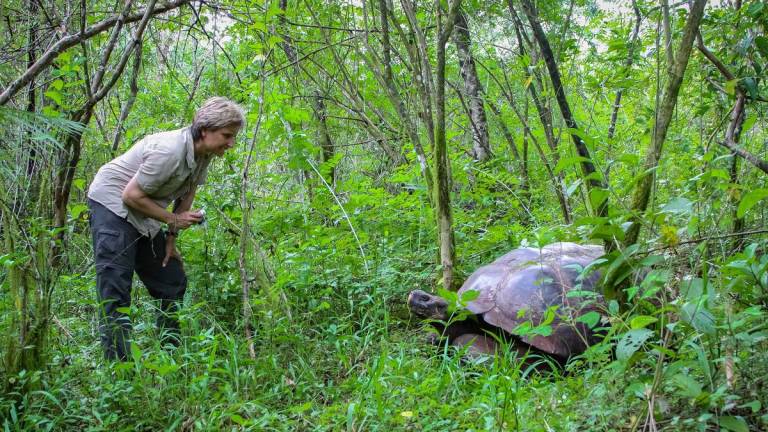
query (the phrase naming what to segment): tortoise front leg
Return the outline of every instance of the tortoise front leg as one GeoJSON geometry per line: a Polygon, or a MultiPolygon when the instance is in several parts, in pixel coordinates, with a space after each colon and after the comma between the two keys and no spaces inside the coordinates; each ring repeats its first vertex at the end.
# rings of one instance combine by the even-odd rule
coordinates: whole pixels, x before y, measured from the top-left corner
{"type": "Polygon", "coordinates": [[[487,335],[483,335],[472,333],[466,333],[457,337],[452,341],[452,345],[461,348],[466,346],[466,355],[471,358],[483,355],[494,355],[498,349],[498,344],[493,338],[487,335]]]}

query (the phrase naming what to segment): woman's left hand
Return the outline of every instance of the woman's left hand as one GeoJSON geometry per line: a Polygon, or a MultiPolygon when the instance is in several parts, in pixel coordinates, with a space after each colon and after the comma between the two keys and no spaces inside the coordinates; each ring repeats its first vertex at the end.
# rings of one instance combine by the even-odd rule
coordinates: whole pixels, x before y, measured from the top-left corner
{"type": "Polygon", "coordinates": [[[161,266],[165,267],[171,258],[175,258],[181,263],[183,264],[180,252],[176,247],[176,243],[175,242],[176,236],[166,236],[166,241],[165,256],[161,266]]]}

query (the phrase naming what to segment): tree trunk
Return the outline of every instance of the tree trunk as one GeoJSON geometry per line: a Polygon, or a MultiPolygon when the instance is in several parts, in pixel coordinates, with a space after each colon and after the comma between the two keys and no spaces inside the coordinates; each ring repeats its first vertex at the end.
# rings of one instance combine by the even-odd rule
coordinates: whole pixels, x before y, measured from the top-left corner
{"type": "MultiPolygon", "coordinates": [[[[746,101],[746,96],[743,91],[739,91],[737,95],[737,99],[731,114],[731,119],[726,134],[726,140],[738,144],[742,131],[742,127],[746,117],[745,105],[746,101]]],[[[733,207],[732,213],[733,225],[732,232],[735,234],[743,231],[745,224],[744,218],[738,216],[737,207],[738,203],[736,198],[737,194],[733,194],[730,199],[733,207]]],[[[732,158],[730,170],[730,180],[733,185],[738,185],[739,181],[739,163],[738,165],[739,158],[736,153],[732,151],[732,158]]],[[[743,246],[745,239],[737,235],[733,241],[732,246],[734,250],[740,250],[743,246]]]]}
{"type": "Polygon", "coordinates": [[[456,16],[455,31],[453,37],[457,50],[461,73],[464,83],[464,88],[469,100],[468,105],[470,122],[472,127],[473,144],[472,153],[473,158],[481,162],[488,160],[492,155],[490,147],[487,121],[482,96],[482,88],[471,51],[471,38],[465,13],[459,11],[456,16]]]}
{"type": "MultiPolygon", "coordinates": [[[[565,175],[562,171],[554,173],[553,167],[557,166],[560,156],[557,147],[557,140],[554,134],[553,128],[552,113],[548,103],[542,102],[536,87],[537,82],[544,91],[544,84],[537,72],[524,68],[525,81],[530,83],[527,87],[541,124],[550,153],[550,157],[545,157],[543,151],[537,141],[534,141],[534,145],[541,156],[550,175],[565,223],[570,224],[573,219],[571,208],[566,194],[565,175]]],[[[521,56],[527,55],[526,44],[531,46],[530,54],[533,56],[537,52],[524,31],[522,22],[517,13],[511,0],[508,0],[507,4],[515,26],[515,31],[521,56]]],[[[523,136],[534,137],[529,133],[523,136]]],[[[532,57],[531,63],[536,63],[532,57]]],[[[523,123],[527,124],[527,117],[523,123]]]]}
{"type": "MultiPolygon", "coordinates": [[[[434,181],[428,163],[426,152],[421,142],[416,125],[406,111],[405,105],[398,91],[394,78],[392,70],[390,33],[389,30],[389,11],[386,0],[379,0],[379,9],[384,60],[383,61],[384,71],[383,78],[388,97],[405,128],[417,157],[422,175],[425,181],[427,191],[430,201],[433,201],[434,181]]],[[[415,73],[418,88],[422,94],[426,92],[425,84],[421,79],[420,73],[415,73]]],[[[414,70],[419,70],[419,64],[416,60],[416,50],[413,51],[414,70]]],[[[425,112],[429,109],[425,106],[424,110],[425,112]]],[[[431,118],[430,122],[425,124],[431,124],[431,118]]],[[[426,99],[422,96],[422,100],[426,99]]]]}
{"type": "MultiPolygon", "coordinates": [[[[314,101],[314,112],[317,122],[319,137],[319,142],[322,153],[322,162],[326,163],[333,159],[335,151],[333,143],[327,127],[327,118],[325,106],[322,96],[319,91],[316,91],[314,101]]],[[[326,181],[332,186],[335,182],[335,166],[329,166],[326,181]]]]}
{"type": "Polygon", "coordinates": [[[452,224],[452,212],[450,198],[451,179],[446,139],[445,118],[445,47],[453,29],[461,0],[452,0],[449,5],[448,13],[443,22],[442,12],[438,3],[437,12],[437,38],[436,49],[437,53],[435,109],[436,116],[435,127],[435,149],[434,153],[435,165],[435,197],[436,213],[439,236],[440,260],[443,272],[443,286],[447,289],[454,289],[454,265],[455,259],[454,238],[452,224]]]}
{"type": "MultiPolygon", "coordinates": [[[[629,44],[627,58],[624,65],[624,73],[623,75],[625,78],[629,77],[634,58],[635,47],[637,43],[639,35],[639,29],[642,17],[639,8],[637,7],[636,0],[632,0],[632,5],[635,16],[635,21],[629,44]]],[[[616,93],[613,105],[608,132],[608,138],[610,142],[613,139],[616,127],[617,119],[624,88],[620,88],[616,93]]],[[[609,147],[609,154],[612,154],[609,147]]]]}
{"type": "MultiPolygon", "coordinates": [[[[582,159],[581,164],[583,175],[592,196],[592,190],[605,188],[600,176],[596,171],[589,151],[582,139],[574,131],[580,130],[573,116],[563,88],[558,67],[548,40],[539,22],[532,4],[530,0],[521,0],[524,11],[532,28],[534,36],[538,44],[545,61],[563,119],[570,130],[570,134],[577,152],[582,159]]],[[[605,197],[595,202],[597,208],[596,215],[603,217],[607,215],[607,201],[605,197]]]]}
{"type": "Polygon", "coordinates": [[[628,246],[636,243],[639,235],[640,227],[640,219],[648,206],[652,186],[655,180],[655,173],[661,156],[664,143],[676,104],[677,98],[700,22],[703,16],[706,0],[695,0],[693,4],[684,28],[683,35],[673,63],[669,66],[667,82],[657,116],[651,143],[646,152],[642,170],[644,175],[640,180],[633,196],[631,225],[625,237],[624,245],[628,246]]]}

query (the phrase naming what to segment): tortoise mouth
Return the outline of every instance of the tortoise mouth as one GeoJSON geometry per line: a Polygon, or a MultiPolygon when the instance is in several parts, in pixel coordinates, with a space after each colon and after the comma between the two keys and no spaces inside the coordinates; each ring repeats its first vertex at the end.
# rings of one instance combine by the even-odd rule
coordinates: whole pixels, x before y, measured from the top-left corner
{"type": "Polygon", "coordinates": [[[419,318],[443,320],[447,318],[447,302],[439,296],[432,295],[420,290],[415,290],[410,292],[408,298],[408,305],[411,312],[419,318]]]}

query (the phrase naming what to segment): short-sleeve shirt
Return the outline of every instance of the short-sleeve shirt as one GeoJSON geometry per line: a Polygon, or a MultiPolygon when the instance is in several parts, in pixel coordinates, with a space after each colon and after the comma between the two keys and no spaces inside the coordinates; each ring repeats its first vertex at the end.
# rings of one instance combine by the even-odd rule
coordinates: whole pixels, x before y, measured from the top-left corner
{"type": "Polygon", "coordinates": [[[89,188],[88,197],[104,206],[117,215],[124,218],[143,235],[154,237],[161,228],[161,222],[147,216],[135,209],[128,207],[122,200],[123,191],[130,180],[135,177],[138,185],[150,198],[162,208],[167,209],[171,202],[187,194],[194,186],[204,184],[211,156],[195,158],[193,141],[188,127],[178,130],[163,132],[147,136],[136,143],[125,153],[102,166],[95,176],[89,188]]]}

